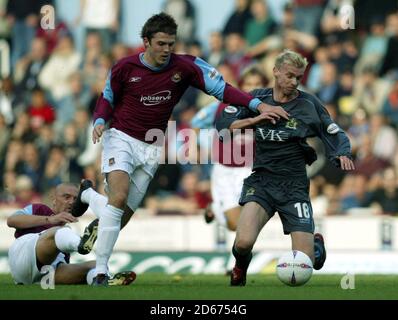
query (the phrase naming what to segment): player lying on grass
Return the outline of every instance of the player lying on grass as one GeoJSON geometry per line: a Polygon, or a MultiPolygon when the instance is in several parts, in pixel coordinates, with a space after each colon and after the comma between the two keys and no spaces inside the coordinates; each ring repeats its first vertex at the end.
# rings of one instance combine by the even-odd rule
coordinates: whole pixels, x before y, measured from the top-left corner
{"type": "Polygon", "coordinates": [[[277,57],[274,69],[275,84],[273,88],[259,89],[252,92],[253,96],[270,105],[281,105],[290,115],[289,121],[282,120],[274,124],[264,120],[262,115],[255,114],[246,108],[231,106],[223,111],[221,118],[216,124],[218,130],[227,128],[231,130],[249,128],[254,128],[256,147],[252,174],[245,179],[239,203],[243,206],[237,228],[236,236],[232,251],[236,259],[236,263],[231,275],[231,286],[244,286],[246,282],[246,273],[252,257],[252,249],[261,230],[277,210],[282,221],[284,233],[291,235],[292,249],[302,251],[310,257],[316,270],[322,268],[326,258],[326,253],[323,238],[320,234],[314,234],[314,223],[311,202],[309,196],[309,180],[306,173],[306,166],[316,160],[316,153],[306,142],[306,137],[318,136],[324,143],[328,159],[343,170],[354,170],[354,165],[351,159],[351,149],[348,137],[333,121],[322,103],[314,96],[297,89],[307,65],[307,60],[294,51],[285,51],[277,57]]]}
{"type": "MultiPolygon", "coordinates": [[[[82,263],[69,264],[70,253],[75,252],[82,254],[88,254],[91,250],[97,237],[98,219],[94,220],[86,228],[82,238],[64,224],[76,222],[77,218],[70,214],[78,194],[78,189],[74,184],[64,183],[56,186],[52,209],[43,204],[32,204],[12,214],[7,220],[8,226],[16,229],[15,234],[16,239],[10,248],[8,254],[11,273],[14,280],[17,284],[30,284],[39,282],[43,274],[39,273],[43,266],[50,265],[55,269],[54,284],[76,284],[91,283],[94,276],[95,260],[82,263]]],[[[115,275],[109,282],[110,285],[127,285],[135,280],[135,272],[123,272],[115,275]]]]}

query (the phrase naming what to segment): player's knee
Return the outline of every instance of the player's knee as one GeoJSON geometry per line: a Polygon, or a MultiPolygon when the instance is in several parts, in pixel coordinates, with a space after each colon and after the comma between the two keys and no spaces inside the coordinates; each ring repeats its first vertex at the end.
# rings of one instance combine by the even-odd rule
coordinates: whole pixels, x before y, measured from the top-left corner
{"type": "Polygon", "coordinates": [[[124,209],[126,205],[127,201],[127,194],[121,193],[116,193],[109,197],[108,203],[113,206],[117,208],[124,209]]]}
{"type": "Polygon", "coordinates": [[[243,253],[250,251],[251,251],[253,245],[253,241],[247,238],[242,238],[240,239],[236,239],[235,243],[235,247],[238,252],[243,253]]]}

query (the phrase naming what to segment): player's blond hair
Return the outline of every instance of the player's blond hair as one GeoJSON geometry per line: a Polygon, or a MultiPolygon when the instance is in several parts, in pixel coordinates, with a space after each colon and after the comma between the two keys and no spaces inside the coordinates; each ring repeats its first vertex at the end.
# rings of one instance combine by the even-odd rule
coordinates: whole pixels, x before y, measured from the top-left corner
{"type": "Polygon", "coordinates": [[[291,50],[285,50],[277,56],[275,63],[275,66],[278,70],[283,65],[285,64],[290,65],[299,69],[306,68],[308,64],[308,63],[307,59],[300,54],[291,50]]]}

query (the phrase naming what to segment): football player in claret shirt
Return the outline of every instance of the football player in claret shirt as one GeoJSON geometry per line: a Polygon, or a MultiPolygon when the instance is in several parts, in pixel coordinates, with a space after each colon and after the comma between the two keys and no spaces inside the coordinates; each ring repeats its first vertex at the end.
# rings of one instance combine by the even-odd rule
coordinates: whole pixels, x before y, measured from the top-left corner
{"type": "Polygon", "coordinates": [[[316,270],[322,268],[326,258],[326,251],[322,235],[318,233],[314,234],[314,224],[312,208],[309,196],[309,180],[306,173],[306,164],[310,165],[316,158],[316,153],[306,142],[306,137],[318,136],[324,143],[328,159],[343,170],[353,170],[350,142],[343,130],[333,121],[324,106],[315,96],[297,89],[308,62],[296,52],[286,50],[277,57],[273,71],[275,79],[275,87],[255,90],[251,93],[268,104],[282,106],[290,115],[289,120],[278,121],[274,124],[263,120],[262,115],[257,115],[250,110],[237,106],[230,106],[234,109],[225,110],[216,124],[217,130],[230,129],[228,130],[251,128],[255,129],[255,154],[252,173],[244,182],[239,204],[243,206],[232,251],[236,259],[236,263],[231,275],[231,286],[242,286],[246,285],[246,273],[252,256],[251,252],[259,233],[270,218],[278,211],[285,234],[290,234],[292,241],[292,249],[302,251],[310,257],[316,270]]]}
{"type": "MultiPolygon", "coordinates": [[[[78,194],[78,189],[74,184],[62,183],[56,187],[54,195],[52,208],[42,204],[31,204],[22,209],[18,210],[7,218],[7,225],[16,229],[15,234],[16,239],[10,247],[8,254],[10,270],[16,284],[31,284],[39,282],[43,276],[42,271],[43,266],[51,266],[54,270],[53,276],[54,284],[81,284],[86,283],[91,284],[94,276],[95,261],[80,263],[69,264],[70,253],[75,252],[82,254],[89,254],[94,244],[97,234],[98,218],[86,227],[83,237],[79,236],[64,224],[77,222],[77,218],[72,213],[75,201],[78,194]]],[[[116,273],[110,280],[110,285],[127,285],[135,280],[135,273],[131,271],[116,273]]]]}
{"type": "MultiPolygon", "coordinates": [[[[236,137],[226,145],[227,141],[221,142],[216,135],[213,137],[212,162],[211,185],[212,205],[205,210],[205,220],[209,223],[215,218],[222,225],[235,232],[241,209],[239,205],[239,199],[244,179],[250,175],[253,158],[253,136],[248,132],[244,132],[236,137]],[[239,159],[235,159],[237,154],[239,154],[239,159]]],[[[219,118],[223,111],[228,105],[221,102],[214,102],[203,108],[191,119],[191,126],[194,128],[203,129],[214,128],[215,121],[219,118]]],[[[240,77],[239,84],[239,88],[245,92],[249,92],[255,89],[265,87],[268,81],[259,66],[253,65],[245,69],[240,77]]]]}
{"type": "MultiPolygon", "coordinates": [[[[93,211],[101,211],[96,253],[97,257],[95,285],[107,285],[108,261],[119,234],[122,215],[131,216],[139,205],[158,166],[163,141],[154,141],[148,137],[155,132],[164,132],[173,109],[189,86],[195,87],[227,103],[244,106],[255,112],[261,112],[264,118],[274,122],[282,118],[288,119],[288,115],[282,108],[266,105],[256,98],[233,87],[225,82],[217,70],[201,59],[190,55],[181,55],[172,53],[176,41],[177,25],[172,17],[164,13],[151,16],[146,22],[141,31],[145,52],[122,59],[111,68],[104,90],[97,103],[94,113],[93,143],[98,143],[101,137],[103,145],[102,170],[106,178],[108,197],[106,205],[90,206],[93,211]]],[[[89,203],[92,188],[83,191],[78,201],[89,203]]]]}

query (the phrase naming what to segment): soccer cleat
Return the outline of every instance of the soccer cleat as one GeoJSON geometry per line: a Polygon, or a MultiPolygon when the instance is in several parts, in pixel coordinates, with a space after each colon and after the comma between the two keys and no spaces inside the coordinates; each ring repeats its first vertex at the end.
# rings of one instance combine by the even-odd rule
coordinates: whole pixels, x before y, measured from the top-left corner
{"type": "Polygon", "coordinates": [[[204,218],[206,223],[211,223],[215,218],[214,212],[211,209],[211,205],[208,205],[206,209],[204,211],[204,218]]]}
{"type": "Polygon", "coordinates": [[[246,274],[247,270],[242,269],[238,267],[235,265],[231,272],[230,285],[233,286],[245,286],[246,284],[246,274]]]}
{"type": "Polygon", "coordinates": [[[76,199],[73,205],[71,213],[74,217],[79,217],[83,215],[87,210],[89,206],[88,204],[82,202],[81,200],[82,192],[88,189],[93,187],[93,185],[91,181],[87,179],[85,179],[81,181],[80,185],[80,189],[76,199]]]}
{"type": "Polygon", "coordinates": [[[313,267],[316,270],[320,270],[323,266],[325,262],[326,258],[326,250],[323,237],[320,233],[316,233],[315,235],[314,233],[314,246],[320,246],[322,249],[321,257],[315,260],[313,267]]]}
{"type": "Polygon", "coordinates": [[[106,274],[97,274],[93,279],[92,286],[105,287],[107,287],[109,284],[109,276],[106,274]]]}
{"type": "Polygon", "coordinates": [[[99,219],[95,219],[85,228],[84,233],[78,246],[78,252],[83,255],[90,253],[93,248],[95,242],[97,238],[98,232],[98,227],[99,219]]]}
{"type": "Polygon", "coordinates": [[[119,286],[128,285],[132,283],[136,278],[136,273],[132,271],[123,271],[125,272],[120,272],[114,275],[108,282],[109,286],[119,286]]]}

